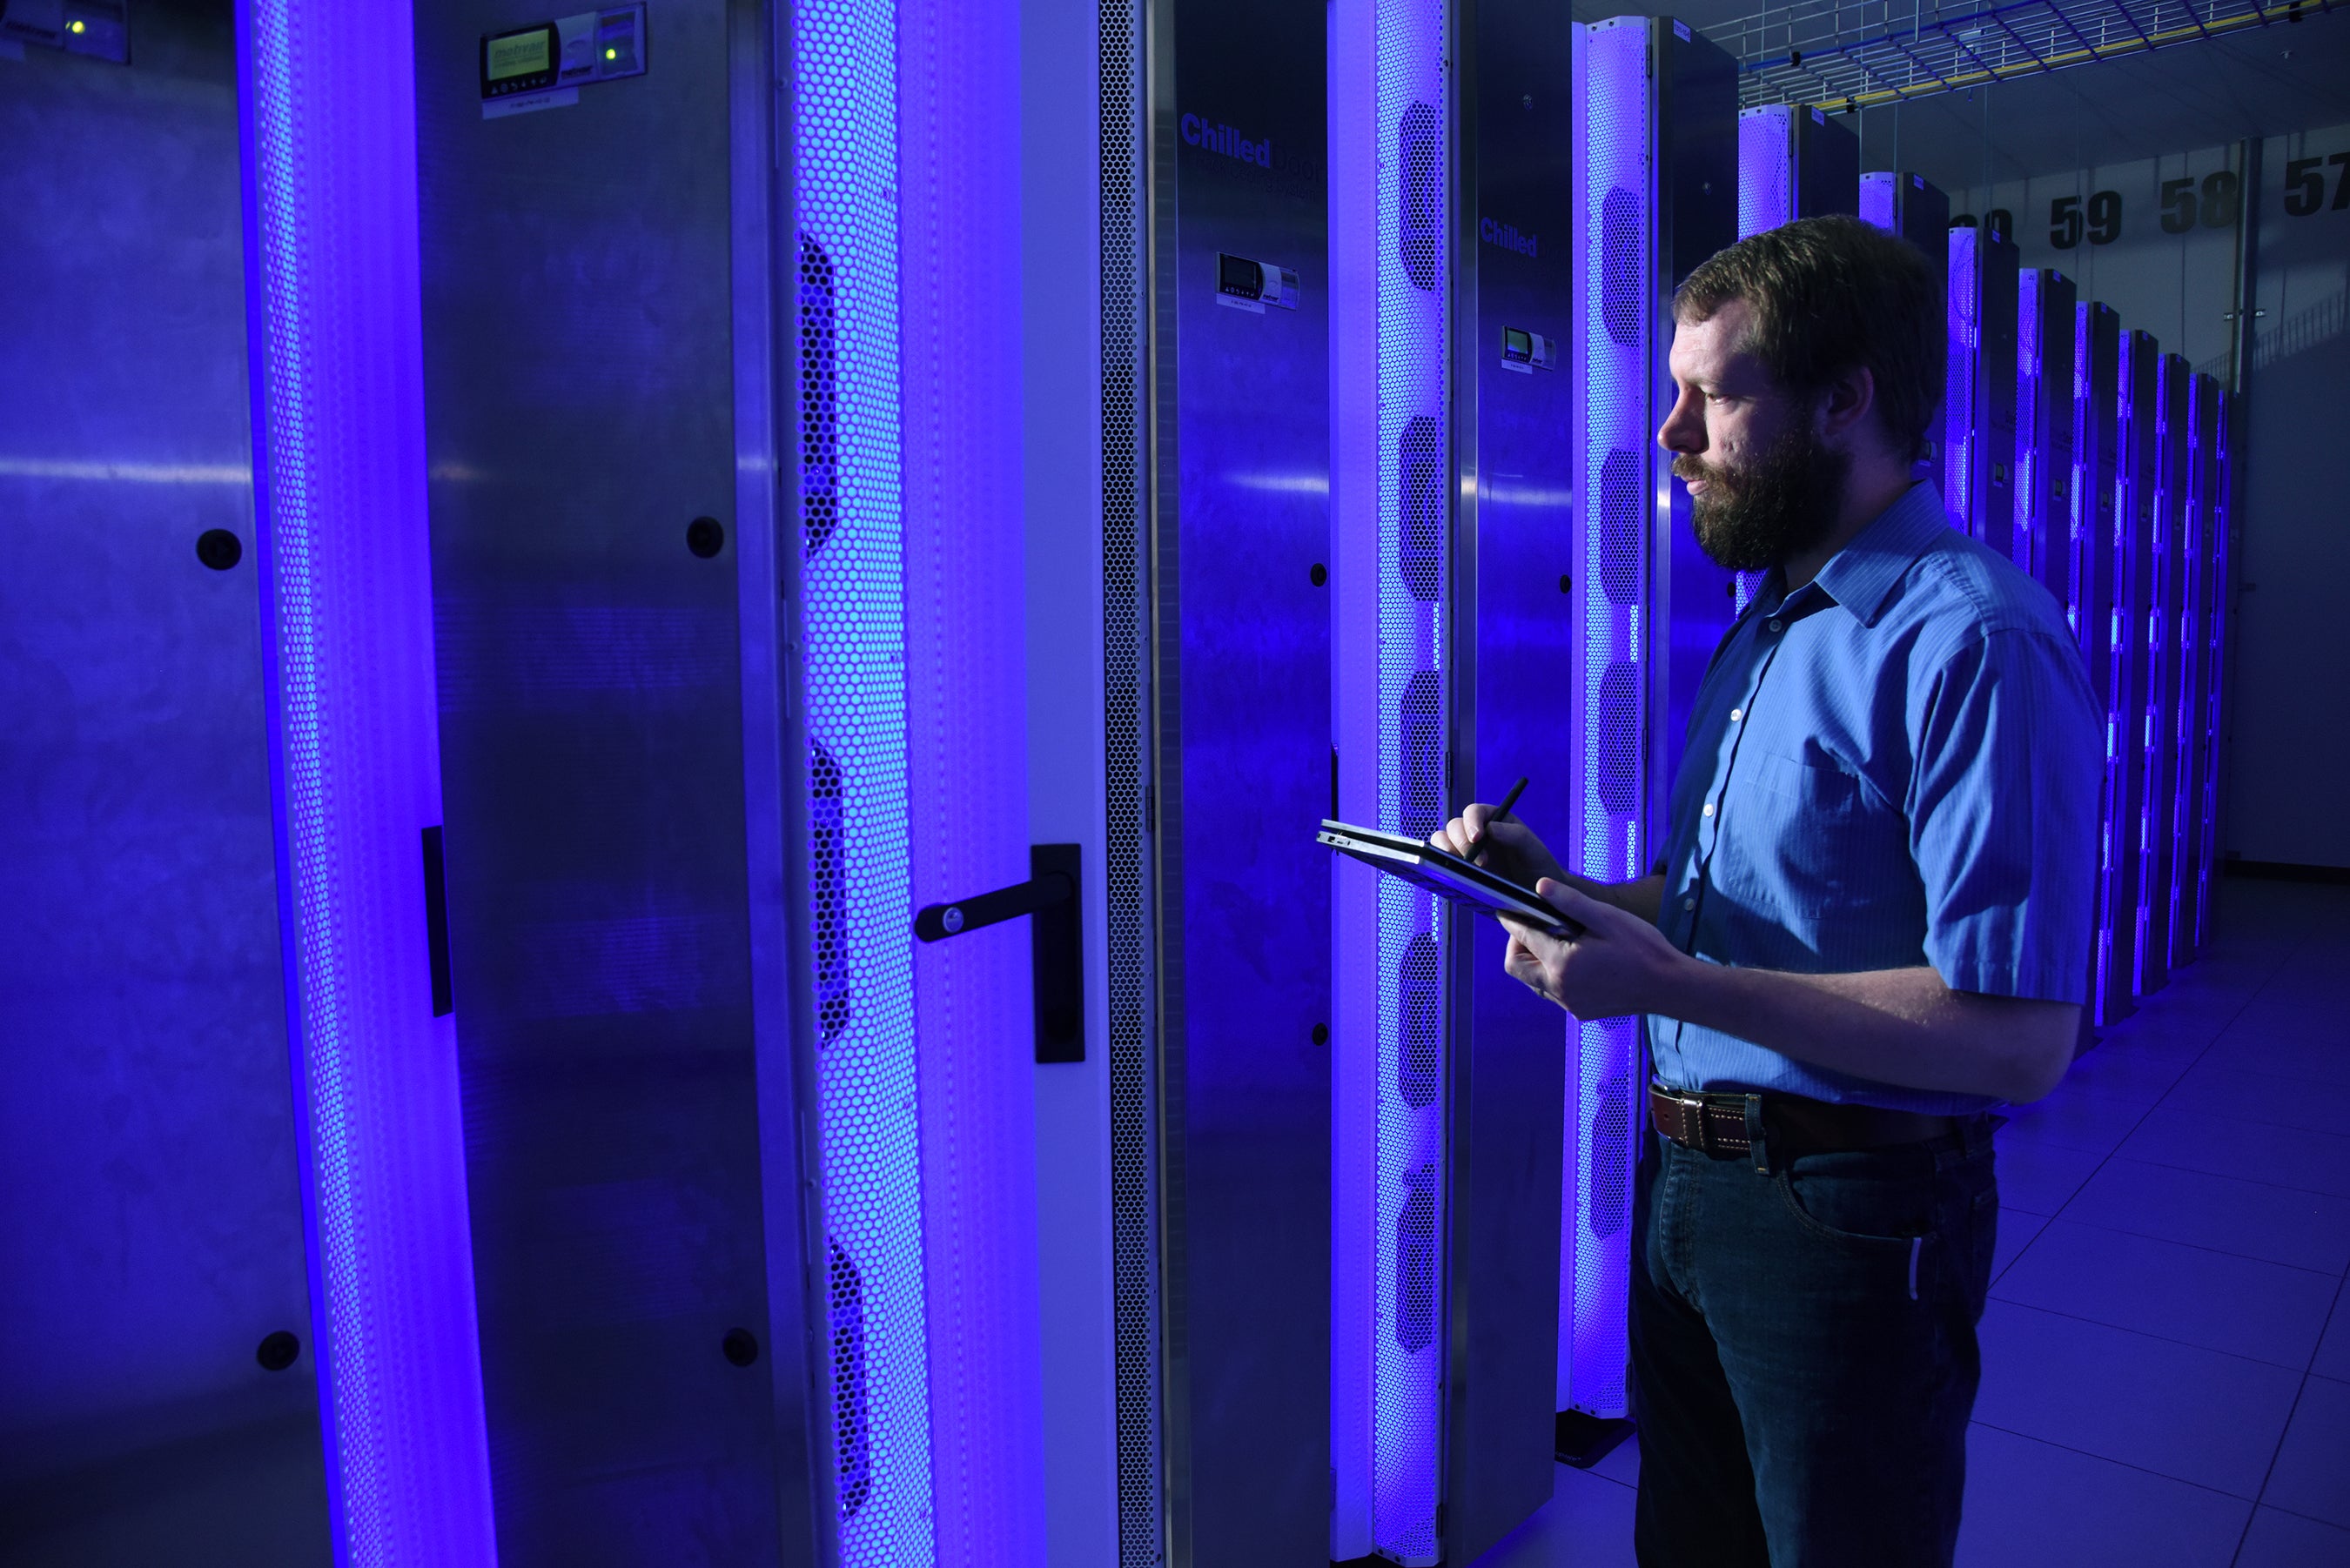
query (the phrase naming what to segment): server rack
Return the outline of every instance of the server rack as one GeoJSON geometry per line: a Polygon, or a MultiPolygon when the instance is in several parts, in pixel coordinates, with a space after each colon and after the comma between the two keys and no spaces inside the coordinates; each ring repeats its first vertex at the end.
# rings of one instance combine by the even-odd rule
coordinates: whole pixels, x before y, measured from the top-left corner
{"type": "MultiPolygon", "coordinates": [[[[1918,174],[1904,171],[1869,171],[1861,175],[1858,214],[1865,221],[1918,244],[1948,293],[1950,260],[1949,237],[1950,213],[1948,194],[1918,174]]],[[[1945,411],[1938,409],[1923,437],[1920,475],[1942,483],[1945,411]]]]}
{"type": "Polygon", "coordinates": [[[1165,1535],[1154,1542],[1120,1538],[1122,1557],[1156,1549],[1176,1563],[1326,1563],[1331,1499],[1332,978],[1330,857],[1305,830],[1332,806],[1332,567],[1326,16],[1322,6],[1172,0],[1145,8],[1149,286],[1149,762],[1144,815],[1155,927],[1152,1069],[1157,1078],[1159,1417],[1165,1535]]]}
{"type": "Polygon", "coordinates": [[[2152,600],[2156,491],[2158,344],[2148,333],[2132,328],[2120,335],[2118,348],[2114,534],[2114,610],[2111,618],[2109,770],[2114,805],[2105,885],[2113,918],[2116,988],[2141,997],[2139,956],[2146,936],[2143,899],[2147,757],[2147,624],[2152,600]]]}
{"type": "Polygon", "coordinates": [[[2216,386],[2210,390],[2209,427],[2211,478],[2206,504],[2208,566],[2201,634],[2205,640],[2205,692],[2197,722],[2201,727],[2204,761],[2196,806],[2201,831],[2196,881],[2195,931],[2198,947],[2208,947],[2213,937],[2216,868],[2220,859],[2220,837],[2227,669],[2227,622],[2230,606],[2233,502],[2232,424],[2235,393],[2216,386]]]}
{"type": "Polygon", "coordinates": [[[2181,751],[2180,678],[2184,669],[2182,631],[2189,491],[2191,369],[2182,356],[2166,354],[2157,363],[2152,526],[2149,538],[2145,626],[2144,791],[2140,828],[2140,899],[2143,939],[2138,955],[2137,989],[2142,995],[2161,988],[2169,979],[2171,947],[2171,879],[2178,855],[2181,751]]]}
{"type": "MultiPolygon", "coordinates": [[[[1727,54],[1672,18],[1628,16],[1575,31],[1574,337],[1576,512],[1568,612],[1576,666],[1568,714],[1576,750],[1569,776],[1571,822],[1559,848],[1568,868],[1605,881],[1637,877],[1650,870],[1669,771],[1678,763],[1687,710],[1707,659],[1731,618],[1732,583],[1696,546],[1685,493],[1653,440],[1673,393],[1667,368],[1672,290],[1701,260],[1733,239],[1735,224],[1734,63],[1727,54]]],[[[1560,1256],[1559,1409],[1610,1418],[1627,1410],[1625,1310],[1641,1059],[1638,1021],[1621,1018],[1577,1025],[1565,1083],[1568,1157],[1560,1256]]]]}
{"type": "Polygon", "coordinates": [[[2019,273],[2015,439],[2013,559],[2065,606],[2077,633],[2077,619],[2071,618],[2074,497],[2075,285],[2054,269],[2033,268],[2019,273]]]}
{"type": "MultiPolygon", "coordinates": [[[[1814,106],[1777,105],[1742,109],[1738,122],[1738,237],[1742,239],[1800,217],[1859,213],[1859,148],[1856,134],[1814,106]]],[[[1742,612],[1762,580],[1762,572],[1741,571],[1733,574],[1735,610],[1742,612]]]]}
{"type": "MultiPolygon", "coordinates": [[[[1453,57],[1461,64],[1454,331],[1456,485],[1454,795],[1493,800],[1519,775],[1533,781],[1521,814],[1545,825],[1571,767],[1572,737],[1561,719],[1559,691],[1575,672],[1573,654],[1557,635],[1571,589],[1574,451],[1559,435],[1570,428],[1573,384],[1567,349],[1573,319],[1572,39],[1551,8],[1530,0],[1454,7],[1466,36],[1453,57]]],[[[1471,1563],[1547,1500],[1553,1490],[1565,1071],[1569,1020],[1502,971],[1504,934],[1493,921],[1460,918],[1452,937],[1456,1054],[1452,1064],[1443,1560],[1471,1563]]]]}
{"type": "Polygon", "coordinates": [[[1966,223],[1947,231],[1949,345],[1943,418],[1942,502],[1954,524],[2001,556],[2014,558],[2015,490],[2012,481],[2016,433],[2019,252],[2011,238],[1989,227],[1966,223]]]}
{"type": "Polygon", "coordinates": [[[1738,121],[1738,237],[1742,238],[1798,218],[1837,213],[1859,213],[1859,140],[1851,129],[1815,107],[1797,104],[1760,106],[1741,110],[1738,121]]]}
{"type": "MultiPolygon", "coordinates": [[[[122,60],[124,8],[74,13],[114,57],[34,49],[10,41],[0,119],[9,374],[0,379],[11,570],[0,584],[14,722],[0,758],[0,1253],[5,1253],[7,1345],[0,1351],[0,1554],[11,1562],[324,1565],[348,1542],[447,1552],[472,1568],[482,1537],[479,1433],[434,1425],[429,1380],[369,1388],[354,1372],[400,1334],[439,1352],[452,1404],[463,1405],[470,1303],[431,1287],[458,1205],[384,1203],[380,1175],[402,1164],[445,1171],[456,1140],[446,1116],[446,1023],[433,1018],[421,920],[420,831],[432,821],[429,668],[394,637],[375,701],[310,663],[328,605],[332,643],[384,648],[384,634],[412,632],[421,602],[411,471],[386,477],[380,459],[400,410],[398,365],[372,423],[353,421],[348,358],[320,327],[346,326],[347,285],[303,296],[296,246],[373,239],[398,214],[380,186],[351,190],[331,223],[286,211],[293,139],[280,135],[268,167],[279,176],[265,253],[239,144],[257,130],[249,26],[284,18],[271,5],[136,9],[137,55],[122,60]],[[375,769],[335,768],[357,797],[293,794],[317,781],[322,734],[380,746],[375,769]],[[349,504],[322,541],[278,480],[325,483],[307,498],[349,504]],[[318,855],[320,830],[338,817],[376,829],[355,853],[318,855]],[[394,1511],[445,1482],[450,1524],[396,1519],[394,1511]],[[316,422],[304,423],[298,371],[325,372],[316,422]],[[389,1078],[393,1094],[350,1114],[347,1090],[389,1078]]],[[[356,88],[362,112],[400,102],[397,72],[357,81],[328,20],[316,91],[356,88]]],[[[264,102],[285,107],[286,76],[264,77],[264,102]]]]}
{"type": "Polygon", "coordinates": [[[2210,639],[2212,586],[2218,382],[2199,373],[2187,387],[2186,490],[2182,509],[2180,607],[2174,628],[2178,649],[2173,727],[2179,762],[2171,832],[2175,847],[2168,886],[2169,965],[2175,971],[2199,955],[2199,888],[2209,827],[2204,812],[2206,776],[2212,764],[2209,716],[2212,670],[2210,639]]]}
{"type": "Polygon", "coordinates": [[[2118,689],[2116,571],[2123,559],[2116,506],[2120,469],[2120,330],[2117,314],[2099,302],[2078,304],[2074,317],[2073,545],[2067,609],[2088,664],[2092,689],[2105,718],[2105,777],[2100,790],[2099,844],[2090,1018],[2097,1026],[2114,1023],[2134,1012],[2128,960],[2128,924],[2116,919],[2115,877],[2120,799],[2120,693],[2118,689]]]}

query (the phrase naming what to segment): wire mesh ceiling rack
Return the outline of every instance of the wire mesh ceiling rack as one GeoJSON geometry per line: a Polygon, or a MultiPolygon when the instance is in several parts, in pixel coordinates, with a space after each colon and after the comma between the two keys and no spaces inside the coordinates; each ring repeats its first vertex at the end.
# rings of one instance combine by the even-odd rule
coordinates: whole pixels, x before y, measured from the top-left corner
{"type": "Polygon", "coordinates": [[[1845,112],[2139,54],[2251,28],[2298,23],[2303,16],[2350,6],[2350,0],[2011,0],[2005,4],[1928,7],[1918,0],[1793,0],[1706,29],[1709,36],[1741,62],[1741,108],[1798,102],[1845,112]]]}

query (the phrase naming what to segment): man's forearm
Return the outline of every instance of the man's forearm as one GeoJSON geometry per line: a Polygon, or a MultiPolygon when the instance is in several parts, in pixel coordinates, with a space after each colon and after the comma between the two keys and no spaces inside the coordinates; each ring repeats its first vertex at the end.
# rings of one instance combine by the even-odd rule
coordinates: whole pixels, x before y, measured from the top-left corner
{"type": "Polygon", "coordinates": [[[2078,1009],[2068,1004],[1980,996],[1952,992],[1931,967],[1812,976],[1690,961],[1671,988],[1665,1014],[1725,1033],[1805,1062],[1858,1077],[1918,1089],[1986,1096],[2021,1103],[2037,1099],[2053,1088],[2069,1063],[2078,1009]]]}

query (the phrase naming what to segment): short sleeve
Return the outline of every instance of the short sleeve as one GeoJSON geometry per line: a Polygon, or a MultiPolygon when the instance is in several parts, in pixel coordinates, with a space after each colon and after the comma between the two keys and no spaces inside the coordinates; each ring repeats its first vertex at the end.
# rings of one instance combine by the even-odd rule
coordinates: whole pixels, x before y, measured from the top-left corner
{"type": "Polygon", "coordinates": [[[1927,896],[1927,958],[1953,991],[2080,1003],[2085,997],[2092,940],[2104,739],[2081,657],[2072,646],[2041,630],[2001,628],[1967,642],[1912,696],[1913,791],[1909,812],[1912,854],[1927,896]]]}

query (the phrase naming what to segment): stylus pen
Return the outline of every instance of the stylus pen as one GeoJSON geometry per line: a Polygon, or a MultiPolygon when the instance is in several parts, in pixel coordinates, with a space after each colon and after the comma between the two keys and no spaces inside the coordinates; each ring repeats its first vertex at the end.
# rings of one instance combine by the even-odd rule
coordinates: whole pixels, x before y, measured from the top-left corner
{"type": "Polygon", "coordinates": [[[1507,793],[1488,821],[1487,834],[1482,834],[1467,858],[1476,862],[1486,849],[1486,842],[1492,822],[1508,815],[1528,785],[1529,780],[1526,776],[1521,776],[1507,793]]]}

